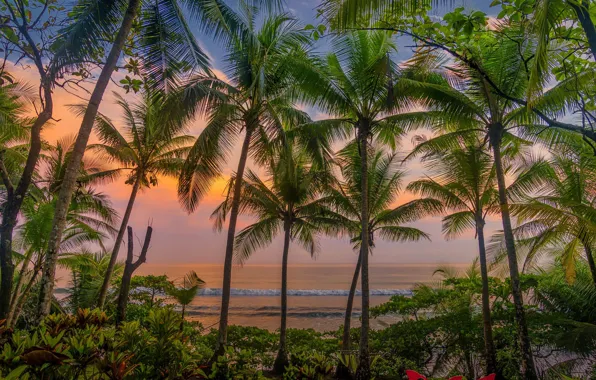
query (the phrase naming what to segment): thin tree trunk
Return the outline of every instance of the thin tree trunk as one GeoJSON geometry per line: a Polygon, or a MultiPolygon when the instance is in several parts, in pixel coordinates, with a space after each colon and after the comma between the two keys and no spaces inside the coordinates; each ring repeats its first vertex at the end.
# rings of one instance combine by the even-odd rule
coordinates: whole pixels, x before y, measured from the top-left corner
{"type": "MultiPolygon", "coordinates": [[[[362,263],[361,272],[362,306],[361,328],[359,354],[359,362],[356,374],[356,380],[370,380],[371,376],[370,367],[369,336],[369,291],[368,254],[362,254],[361,259],[362,263]]],[[[361,252],[369,252],[368,209],[368,156],[368,124],[362,123],[359,127],[360,157],[361,155],[361,189],[362,193],[361,210],[361,252]]]]}
{"type": "MultiPolygon", "coordinates": [[[[357,262],[350,288],[347,303],[344,321],[342,340],[342,354],[348,354],[350,350],[351,346],[350,332],[351,328],[351,319],[355,294],[358,281],[360,275],[362,260],[362,250],[359,253],[357,262]]],[[[342,379],[349,378],[350,374],[348,368],[340,362],[337,367],[336,372],[336,377],[342,379]]]]}
{"type": "Polygon", "coordinates": [[[567,3],[573,8],[577,15],[579,21],[586,35],[589,47],[594,59],[596,60],[596,28],[590,16],[590,12],[589,11],[590,5],[588,0],[582,0],[581,3],[573,0],[568,0],[567,3]]]}
{"type": "Polygon", "coordinates": [[[16,284],[14,286],[13,293],[11,297],[9,309],[8,314],[6,318],[6,325],[10,326],[13,317],[17,299],[19,298],[19,291],[22,285],[27,268],[33,254],[33,250],[29,249],[26,254],[22,264],[16,284]]]}
{"type": "MultiPolygon", "coordinates": [[[[121,244],[123,240],[124,233],[127,228],[129,220],[134,204],[140,185],[140,175],[137,175],[133,187],[125,212],[122,219],[120,228],[114,244],[110,259],[99,294],[98,301],[98,308],[103,309],[109,288],[111,279],[118,256],[121,244]]],[[[129,244],[131,244],[133,240],[129,240],[129,244]]]]}
{"type": "Polygon", "coordinates": [[[185,314],[185,310],[186,306],[184,303],[182,306],[181,315],[180,330],[181,331],[183,331],[184,322],[185,314]]]}
{"type": "MultiPolygon", "coordinates": [[[[42,85],[44,93],[45,106],[33,124],[31,130],[29,149],[24,169],[16,188],[9,182],[6,187],[7,196],[2,213],[2,220],[0,228],[0,319],[4,319],[8,316],[12,294],[14,270],[12,242],[14,229],[17,224],[17,218],[31,182],[40,154],[42,145],[41,140],[41,132],[44,125],[51,119],[53,112],[53,104],[51,86],[47,79],[43,79],[45,75],[42,70],[39,71],[42,76],[42,85]]],[[[3,178],[5,181],[11,181],[7,178],[3,178]]]]}
{"type": "Polygon", "coordinates": [[[501,155],[501,138],[503,129],[502,125],[491,126],[490,136],[490,140],[493,150],[498,186],[499,198],[505,243],[507,252],[510,275],[512,296],[515,309],[515,318],[517,323],[519,344],[521,353],[522,375],[526,380],[537,380],[538,378],[534,363],[531,344],[527,326],[522,294],[520,287],[519,272],[514,238],[511,223],[506,190],[505,177],[501,155]]]}
{"type": "Polygon", "coordinates": [[[286,217],[284,224],[284,242],[282,260],[281,306],[280,340],[278,353],[273,366],[274,372],[281,374],[285,371],[285,367],[288,365],[288,361],[286,345],[287,315],[287,295],[288,273],[288,260],[291,231],[291,222],[290,217],[286,217]]]}
{"type": "Polygon", "coordinates": [[[153,230],[151,226],[148,226],[143,245],[140,255],[137,261],[133,262],[134,256],[134,252],[133,231],[132,227],[128,226],[128,235],[127,258],[123,275],[117,304],[116,317],[116,325],[118,326],[126,317],[126,306],[127,306],[132,276],[134,272],[141,264],[145,262],[153,230]]]}
{"type": "Polygon", "coordinates": [[[112,74],[116,66],[124,44],[129,34],[134,20],[139,10],[140,0],[129,0],[123,20],[92,94],[83,118],[71,156],[65,174],[56,204],[55,213],[43,270],[37,312],[39,321],[49,313],[53,294],[56,264],[63,231],[66,223],[66,216],[70,203],[83,157],[103,95],[109,83],[112,74]]]}
{"type": "MultiPolygon", "coordinates": [[[[486,375],[493,373],[497,373],[497,367],[496,352],[493,339],[491,315],[487,261],[485,244],[484,229],[485,222],[482,216],[476,216],[476,225],[479,250],[480,269],[482,282],[482,306],[483,324],[484,342],[486,365],[486,375]]],[[[501,380],[500,375],[498,380],[501,380]]]]}
{"type": "Polygon", "coordinates": [[[38,275],[41,269],[41,262],[37,263],[35,266],[31,278],[26,285],[22,292],[15,301],[15,304],[11,311],[10,317],[7,321],[7,327],[13,327],[17,322],[29,293],[34,285],[38,275]]]}
{"type": "Polygon", "coordinates": [[[581,242],[583,243],[586,256],[594,284],[596,285],[596,262],[595,262],[593,254],[592,249],[589,242],[581,242]]]}
{"type": "Polygon", "coordinates": [[[251,137],[253,130],[252,126],[247,126],[245,138],[242,147],[236,175],[228,230],[224,263],[224,269],[222,289],[222,296],[219,329],[217,345],[212,360],[216,360],[218,356],[222,355],[225,349],[227,342],[227,334],[229,311],[232,272],[236,224],[239,210],[239,205],[242,187],[243,175],[247,160],[251,137]]]}

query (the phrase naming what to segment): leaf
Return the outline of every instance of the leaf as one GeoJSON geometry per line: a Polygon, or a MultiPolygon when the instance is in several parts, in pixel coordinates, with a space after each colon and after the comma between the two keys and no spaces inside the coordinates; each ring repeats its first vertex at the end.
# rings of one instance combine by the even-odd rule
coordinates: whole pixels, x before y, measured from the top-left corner
{"type": "Polygon", "coordinates": [[[20,379],[27,379],[29,375],[22,376],[28,366],[26,365],[22,365],[13,370],[4,378],[5,380],[20,379]]]}
{"type": "Polygon", "coordinates": [[[22,360],[29,365],[36,366],[42,365],[48,363],[57,364],[61,364],[64,360],[70,358],[62,353],[53,352],[43,349],[34,349],[34,350],[20,356],[22,360]]]}

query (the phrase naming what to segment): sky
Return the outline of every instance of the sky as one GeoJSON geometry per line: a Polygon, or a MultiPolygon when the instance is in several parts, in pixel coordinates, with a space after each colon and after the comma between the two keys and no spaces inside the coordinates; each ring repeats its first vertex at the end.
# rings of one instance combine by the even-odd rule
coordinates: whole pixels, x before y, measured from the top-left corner
{"type": "MultiPolygon", "coordinates": [[[[216,181],[208,194],[195,212],[189,215],[179,205],[176,193],[176,178],[159,178],[159,186],[146,189],[138,195],[129,224],[141,238],[149,222],[154,229],[148,263],[157,264],[221,264],[224,258],[226,229],[220,233],[214,232],[209,217],[215,207],[222,201],[226,181],[237,165],[239,147],[237,147],[224,170],[221,179],[216,181]]],[[[456,240],[445,241],[441,234],[440,217],[424,219],[412,224],[431,235],[432,242],[402,243],[390,243],[377,239],[370,264],[397,263],[457,263],[470,262],[477,254],[477,244],[473,231],[469,231],[456,240]]],[[[319,255],[313,260],[308,253],[297,245],[291,245],[289,263],[311,264],[355,263],[357,258],[348,241],[321,237],[319,255]]],[[[43,137],[51,143],[62,137],[75,135],[80,125],[80,120],[69,111],[67,105],[81,103],[79,96],[84,98],[88,95],[81,91],[74,95],[57,88],[54,95],[55,108],[54,117],[57,121],[43,132],[43,137]]],[[[196,25],[192,26],[202,47],[208,54],[218,77],[225,75],[224,59],[225,53],[222,48],[208,37],[200,33],[196,25]]],[[[317,24],[315,9],[320,0],[286,0],[288,10],[304,24],[317,24]]],[[[124,210],[132,187],[124,184],[124,176],[112,184],[101,186],[98,190],[110,195],[114,206],[121,214],[124,210]]],[[[249,264],[281,264],[282,239],[278,237],[269,247],[253,254],[249,264]]],[[[114,103],[113,90],[134,101],[135,94],[126,94],[113,83],[108,87],[99,111],[109,117],[118,125],[120,121],[119,109],[114,103]]],[[[12,69],[15,77],[33,84],[39,83],[34,68],[21,65],[12,69]]],[[[419,162],[413,162],[405,168],[408,173],[403,185],[425,174],[419,162]]],[[[398,49],[397,60],[405,60],[410,56],[409,40],[401,38],[397,41],[398,49]]],[[[487,0],[466,0],[464,6],[492,13],[487,0]]],[[[190,125],[190,134],[198,135],[204,126],[204,120],[198,119],[190,125]]],[[[487,226],[488,234],[498,229],[501,222],[497,219],[490,219],[487,226]]],[[[248,225],[251,221],[250,217],[240,216],[238,230],[248,225]]],[[[315,109],[306,108],[313,119],[326,117],[315,109]]],[[[408,193],[399,195],[398,203],[403,203],[414,198],[408,193]]],[[[323,39],[317,48],[322,52],[329,48],[329,42],[323,39]]],[[[114,82],[118,82],[125,74],[118,72],[113,75],[114,82]]],[[[120,259],[125,258],[125,247],[120,250],[120,259]]],[[[92,136],[90,143],[97,142],[97,138],[92,136]]],[[[409,145],[407,140],[402,149],[407,149],[409,145]]],[[[251,169],[256,167],[249,162],[251,169]]]]}

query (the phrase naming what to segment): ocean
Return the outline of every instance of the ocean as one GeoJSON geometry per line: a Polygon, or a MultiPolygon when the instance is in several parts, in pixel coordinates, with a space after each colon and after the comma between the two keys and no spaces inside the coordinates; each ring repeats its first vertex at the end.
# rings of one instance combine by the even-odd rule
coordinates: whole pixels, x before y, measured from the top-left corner
{"type": "MultiPolygon", "coordinates": [[[[343,323],[348,292],[353,274],[354,266],[349,264],[327,265],[320,264],[310,265],[290,265],[288,269],[289,284],[288,311],[288,328],[312,328],[318,331],[330,331],[338,329],[343,323]]],[[[246,265],[241,267],[236,265],[233,270],[232,295],[230,305],[230,324],[258,327],[273,330],[279,327],[280,288],[281,270],[280,265],[246,265]]],[[[146,264],[141,266],[135,275],[156,275],[167,274],[172,280],[181,279],[189,270],[194,270],[206,283],[206,287],[199,292],[192,303],[187,309],[189,319],[200,321],[206,327],[217,327],[220,313],[222,265],[188,264],[180,265],[146,264]]],[[[438,264],[376,264],[370,267],[371,291],[371,305],[375,306],[388,301],[392,295],[401,294],[410,295],[412,287],[418,283],[428,283],[435,280],[432,275],[438,264]]],[[[396,317],[384,317],[371,320],[371,327],[382,328],[395,321],[396,317]]],[[[358,295],[355,300],[353,314],[353,325],[358,326],[361,309],[361,300],[358,295]]]]}

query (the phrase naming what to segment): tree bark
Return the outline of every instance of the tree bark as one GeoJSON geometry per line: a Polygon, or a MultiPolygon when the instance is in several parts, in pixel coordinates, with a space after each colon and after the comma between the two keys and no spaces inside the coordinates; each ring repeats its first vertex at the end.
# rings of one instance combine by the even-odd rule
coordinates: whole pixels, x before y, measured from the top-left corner
{"type": "Polygon", "coordinates": [[[589,9],[590,5],[588,0],[582,0],[581,3],[573,1],[566,1],[575,12],[582,27],[586,35],[589,47],[595,61],[596,59],[596,28],[590,16],[589,9]]]}
{"type": "MultiPolygon", "coordinates": [[[[369,336],[369,306],[370,302],[369,297],[369,291],[368,254],[361,254],[362,266],[361,268],[362,310],[359,355],[359,362],[356,374],[356,380],[370,380],[371,376],[370,367],[369,336]]],[[[369,239],[368,222],[369,218],[368,201],[368,143],[369,125],[363,121],[359,126],[359,138],[361,162],[361,187],[362,191],[361,212],[361,252],[369,252],[369,239]]]]}
{"type": "Polygon", "coordinates": [[[232,273],[233,261],[235,233],[242,187],[243,177],[249,150],[251,137],[253,130],[252,126],[247,125],[245,138],[242,146],[241,153],[236,174],[232,204],[230,212],[230,217],[227,237],[226,248],[224,263],[224,269],[222,289],[222,296],[218,337],[217,345],[212,360],[213,361],[223,354],[227,341],[227,334],[232,273]]]}
{"type": "MultiPolygon", "coordinates": [[[[124,214],[122,219],[120,228],[117,236],[114,245],[106,271],[98,299],[98,308],[103,309],[109,288],[111,279],[118,256],[121,244],[124,236],[124,232],[127,228],[129,220],[134,204],[140,185],[141,178],[139,174],[134,182],[132,191],[124,214]]],[[[128,243],[132,243],[131,239],[128,243]]]]}
{"type": "Polygon", "coordinates": [[[56,204],[55,213],[51,232],[48,241],[48,248],[44,265],[37,310],[39,321],[49,313],[53,294],[56,264],[61,241],[61,236],[66,224],[66,216],[75,186],[81,163],[98,110],[100,104],[113,72],[116,66],[124,44],[129,34],[134,20],[139,10],[140,0],[129,0],[123,20],[92,94],[83,118],[72,153],[65,174],[56,204]]]}
{"type": "MultiPolygon", "coordinates": [[[[342,340],[342,353],[347,355],[350,351],[351,345],[350,333],[351,327],[351,319],[355,294],[358,281],[361,269],[362,259],[362,250],[359,253],[357,262],[350,288],[347,303],[344,321],[342,340]]],[[[348,368],[340,362],[337,366],[336,373],[336,377],[342,379],[347,379],[350,375],[348,368]]]]}
{"type": "Polygon", "coordinates": [[[594,284],[596,285],[596,262],[595,262],[591,246],[589,242],[581,242],[583,243],[587,261],[588,261],[588,264],[594,284]]]}
{"type": "Polygon", "coordinates": [[[6,323],[8,327],[13,327],[17,322],[29,293],[34,285],[41,268],[42,262],[40,257],[35,264],[32,273],[31,277],[21,293],[22,294],[15,294],[14,300],[14,306],[11,302],[11,309],[7,319],[6,323]]]}
{"type": "Polygon", "coordinates": [[[490,304],[488,273],[486,251],[485,245],[484,228],[485,222],[481,215],[476,215],[476,226],[479,249],[479,256],[482,285],[482,304],[483,326],[485,352],[486,366],[486,376],[492,373],[496,373],[499,380],[502,380],[502,376],[498,375],[496,353],[493,337],[490,304]]]}
{"type": "Polygon", "coordinates": [[[137,261],[133,262],[134,257],[133,252],[133,228],[129,226],[127,227],[128,233],[128,237],[127,258],[123,275],[117,304],[116,319],[116,325],[118,326],[126,317],[126,310],[130,288],[131,281],[133,273],[138,269],[142,263],[146,262],[146,258],[153,230],[151,226],[148,226],[143,245],[140,255],[137,261]]]}
{"type": "Polygon", "coordinates": [[[520,344],[522,372],[523,377],[528,380],[538,380],[533,358],[532,349],[527,326],[522,294],[520,287],[519,272],[516,253],[514,236],[513,236],[506,190],[505,177],[501,155],[501,139],[503,130],[503,126],[499,124],[491,126],[489,132],[490,142],[493,149],[498,187],[499,199],[505,242],[509,266],[512,296],[515,309],[515,318],[517,323],[519,346],[520,344]]]}
{"type": "Polygon", "coordinates": [[[33,124],[31,130],[29,150],[24,169],[16,188],[7,189],[7,195],[4,207],[2,211],[2,220],[0,230],[0,319],[4,319],[8,316],[12,294],[14,271],[14,265],[12,257],[12,244],[14,228],[17,224],[17,219],[23,202],[31,183],[40,154],[42,146],[41,137],[41,132],[44,125],[51,119],[53,112],[53,104],[51,88],[51,84],[48,79],[44,79],[43,71],[39,71],[42,76],[42,85],[45,103],[42,111],[33,124]]]}
{"type": "Polygon", "coordinates": [[[291,221],[289,216],[284,221],[284,242],[282,260],[281,304],[280,339],[278,353],[274,363],[274,367],[273,368],[276,373],[281,374],[285,371],[285,367],[289,364],[287,353],[286,341],[287,329],[287,301],[288,267],[288,261],[291,232],[291,221]]]}

